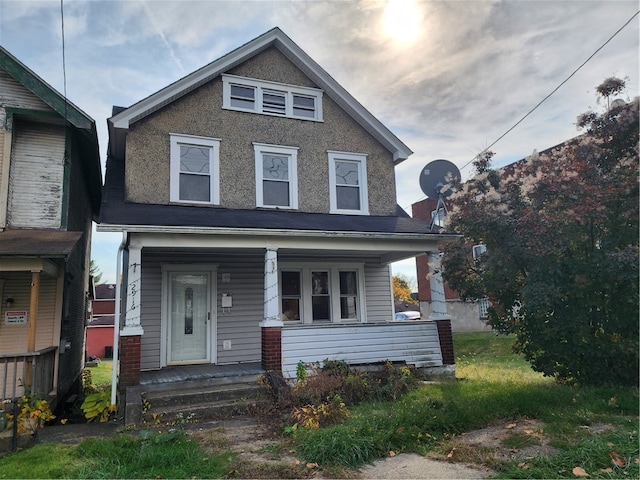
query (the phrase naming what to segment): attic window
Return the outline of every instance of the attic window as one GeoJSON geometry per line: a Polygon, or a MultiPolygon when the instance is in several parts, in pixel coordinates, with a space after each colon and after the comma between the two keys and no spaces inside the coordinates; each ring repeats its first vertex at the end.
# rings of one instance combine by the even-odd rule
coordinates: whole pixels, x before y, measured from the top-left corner
{"type": "Polygon", "coordinates": [[[222,75],[223,85],[223,108],[230,110],[308,120],[322,121],[322,91],[314,88],[296,86],[229,75],[222,75]]]}

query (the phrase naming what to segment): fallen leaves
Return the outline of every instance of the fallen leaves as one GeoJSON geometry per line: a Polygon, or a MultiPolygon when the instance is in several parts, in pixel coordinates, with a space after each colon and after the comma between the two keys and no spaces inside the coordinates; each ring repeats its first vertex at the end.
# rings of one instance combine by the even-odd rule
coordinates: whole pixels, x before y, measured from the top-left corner
{"type": "Polygon", "coordinates": [[[572,471],[573,475],[577,477],[586,477],[590,475],[581,467],[574,467],[572,471]]]}
{"type": "Polygon", "coordinates": [[[506,429],[512,429],[516,427],[518,425],[515,423],[511,423],[506,426],[506,429]]]}
{"type": "Polygon", "coordinates": [[[389,457],[395,457],[396,455],[397,454],[393,451],[389,451],[389,457]]]}
{"type": "Polygon", "coordinates": [[[611,459],[615,466],[619,467],[620,468],[624,468],[626,464],[626,460],[619,452],[615,451],[611,451],[609,454],[611,459]]]}

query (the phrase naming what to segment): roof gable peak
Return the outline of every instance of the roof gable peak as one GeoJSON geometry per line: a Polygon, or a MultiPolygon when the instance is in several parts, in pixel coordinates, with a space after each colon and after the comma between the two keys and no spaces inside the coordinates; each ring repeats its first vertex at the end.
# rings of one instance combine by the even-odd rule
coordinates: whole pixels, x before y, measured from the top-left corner
{"type": "Polygon", "coordinates": [[[278,27],[276,27],[184,77],[111,117],[108,121],[111,154],[122,158],[124,151],[124,136],[131,124],[147,116],[233,68],[257,55],[268,48],[273,47],[277,49],[308,77],[357,122],[392,153],[396,164],[408,158],[413,152],[366,109],[278,27]]]}

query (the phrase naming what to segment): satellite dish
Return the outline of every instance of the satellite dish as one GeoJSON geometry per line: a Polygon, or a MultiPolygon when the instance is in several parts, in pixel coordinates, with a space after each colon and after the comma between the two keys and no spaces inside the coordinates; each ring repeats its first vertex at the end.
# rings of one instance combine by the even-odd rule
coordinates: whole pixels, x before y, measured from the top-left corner
{"type": "Polygon", "coordinates": [[[619,98],[618,99],[614,99],[611,103],[611,108],[619,107],[625,105],[626,103],[623,99],[619,98]]]}
{"type": "Polygon", "coordinates": [[[426,196],[430,198],[441,198],[450,196],[453,192],[451,185],[452,180],[460,181],[461,177],[459,169],[450,161],[442,159],[438,159],[431,162],[422,169],[419,180],[421,189],[426,196]]]}

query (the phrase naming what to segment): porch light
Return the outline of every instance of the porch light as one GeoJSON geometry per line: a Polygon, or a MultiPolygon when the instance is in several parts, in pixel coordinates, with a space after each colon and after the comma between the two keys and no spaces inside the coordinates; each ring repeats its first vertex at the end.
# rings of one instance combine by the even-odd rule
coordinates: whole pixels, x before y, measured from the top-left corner
{"type": "Polygon", "coordinates": [[[14,303],[14,299],[11,297],[10,297],[6,299],[6,308],[8,309],[12,307],[14,303]]]}

